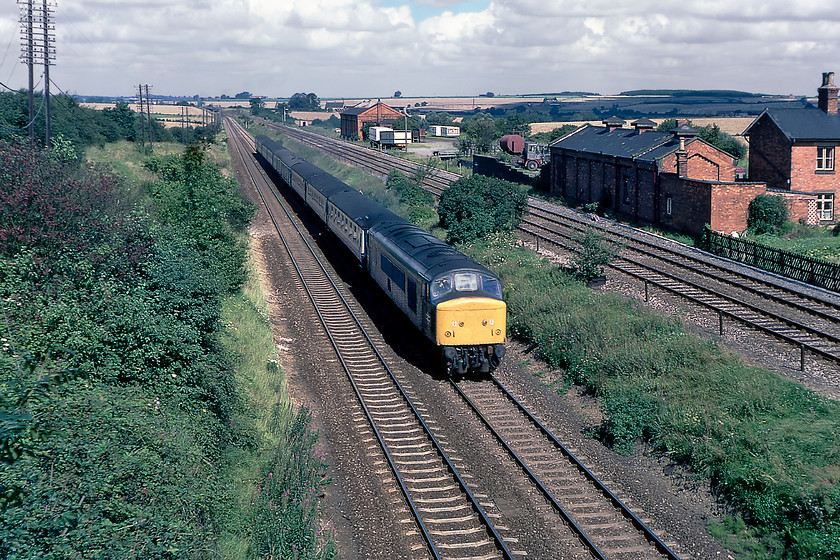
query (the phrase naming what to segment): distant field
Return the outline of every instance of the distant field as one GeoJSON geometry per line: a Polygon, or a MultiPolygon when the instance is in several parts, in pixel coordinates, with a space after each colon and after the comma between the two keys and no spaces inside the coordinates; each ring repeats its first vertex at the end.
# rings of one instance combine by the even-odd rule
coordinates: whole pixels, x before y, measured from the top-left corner
{"type": "MultiPolygon", "coordinates": [[[[165,105],[153,104],[151,107],[152,113],[152,117],[162,122],[166,128],[176,128],[181,127],[182,121],[181,117],[183,109],[186,109],[186,124],[189,126],[202,126],[202,114],[205,110],[197,107],[173,105],[165,105]]],[[[80,103],[81,106],[99,110],[103,110],[107,108],[114,108],[116,104],[110,103],[80,103]]],[[[129,105],[133,110],[139,112],[139,106],[135,103],[129,105]]]]}
{"type": "MultiPolygon", "coordinates": [[[[740,136],[743,131],[752,123],[755,117],[725,117],[703,118],[696,118],[688,117],[695,126],[704,126],[715,124],[723,131],[734,136],[740,136]]],[[[586,123],[592,124],[598,126],[602,125],[601,121],[561,121],[559,122],[549,122],[533,123],[531,126],[531,133],[549,132],[566,124],[582,125],[586,123]]],[[[660,119],[650,119],[659,124],[666,119],[658,118],[660,119]]],[[[629,128],[632,120],[629,120],[625,126],[629,128]]]]}

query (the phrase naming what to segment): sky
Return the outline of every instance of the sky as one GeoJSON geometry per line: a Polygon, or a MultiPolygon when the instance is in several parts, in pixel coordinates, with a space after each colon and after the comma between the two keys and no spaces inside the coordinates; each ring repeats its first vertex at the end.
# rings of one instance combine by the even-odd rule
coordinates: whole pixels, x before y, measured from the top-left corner
{"type": "MultiPolygon", "coordinates": [[[[585,91],[608,95],[635,89],[730,89],[769,94],[815,95],[823,72],[837,71],[840,86],[840,8],[826,0],[163,0],[49,0],[54,12],[56,60],[50,71],[51,91],[87,95],[132,96],[140,83],[149,85],[153,94],[209,97],[247,92],[270,97],[288,97],[297,92],[314,93],[320,98],[385,98],[400,90],[403,97],[436,96],[471,96],[489,92],[499,95],[585,91]]],[[[15,89],[28,87],[28,70],[20,61],[20,1],[0,0],[0,85],[15,89]]],[[[36,89],[43,90],[43,69],[36,67],[36,89]]]]}

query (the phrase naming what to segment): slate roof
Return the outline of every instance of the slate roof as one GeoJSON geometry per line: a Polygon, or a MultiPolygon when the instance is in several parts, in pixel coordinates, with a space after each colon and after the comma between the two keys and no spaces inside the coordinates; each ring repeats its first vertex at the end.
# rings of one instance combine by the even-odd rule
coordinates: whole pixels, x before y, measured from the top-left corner
{"type": "Polygon", "coordinates": [[[340,113],[342,114],[353,115],[358,116],[369,111],[376,109],[376,107],[380,105],[384,108],[388,109],[395,112],[400,112],[383,103],[379,102],[372,105],[364,107],[354,107],[346,109],[340,113]]]}
{"type": "Polygon", "coordinates": [[[742,135],[748,136],[753,126],[765,117],[771,119],[776,125],[791,141],[804,140],[840,140],[840,114],[829,114],[818,108],[810,107],[806,108],[778,109],[765,109],[747,128],[742,135]]]}
{"type": "Polygon", "coordinates": [[[584,125],[584,126],[551,144],[552,148],[561,148],[622,158],[637,159],[654,162],[679,149],[679,141],[670,133],[650,131],[640,133],[634,129],[622,128],[609,131],[607,127],[584,125]]]}

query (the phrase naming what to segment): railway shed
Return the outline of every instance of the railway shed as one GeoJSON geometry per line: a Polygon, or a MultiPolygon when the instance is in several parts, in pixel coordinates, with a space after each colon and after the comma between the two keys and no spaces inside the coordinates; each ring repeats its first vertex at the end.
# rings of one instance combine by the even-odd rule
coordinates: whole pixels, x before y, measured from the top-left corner
{"type": "Polygon", "coordinates": [[[577,204],[595,203],[617,214],[641,222],[694,234],[700,233],[706,223],[714,230],[728,232],[745,230],[749,202],[767,190],[766,183],[736,182],[734,157],[697,137],[697,132],[686,125],[679,126],[669,133],[653,131],[649,119],[640,119],[633,123],[633,128],[624,127],[625,121],[612,117],[603,121],[604,126],[585,125],[551,144],[551,192],[577,204]]]}
{"type": "Polygon", "coordinates": [[[341,122],[341,137],[348,139],[363,139],[363,128],[366,123],[376,126],[391,127],[403,114],[399,111],[381,102],[378,102],[372,106],[360,107],[355,107],[345,110],[340,114],[341,122]]]}

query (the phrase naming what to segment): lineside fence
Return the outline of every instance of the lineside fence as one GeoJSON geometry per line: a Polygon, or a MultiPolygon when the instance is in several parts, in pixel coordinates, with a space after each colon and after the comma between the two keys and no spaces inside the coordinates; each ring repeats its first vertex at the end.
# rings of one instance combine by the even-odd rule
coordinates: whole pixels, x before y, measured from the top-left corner
{"type": "Polygon", "coordinates": [[[713,254],[749,265],[812,285],[834,291],[840,292],[840,265],[816,258],[797,254],[787,251],[770,247],[746,240],[735,238],[716,232],[706,226],[701,238],[701,248],[713,254]]]}

